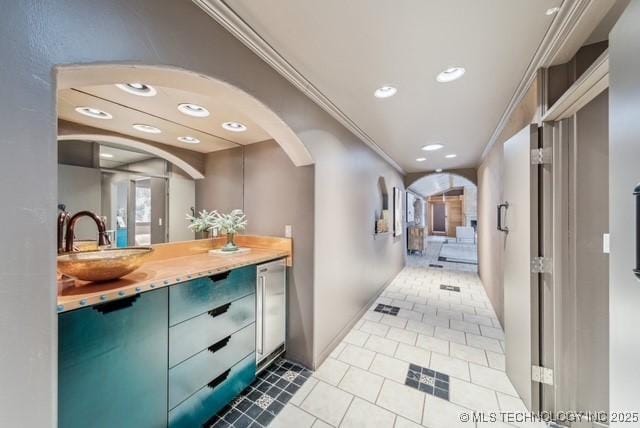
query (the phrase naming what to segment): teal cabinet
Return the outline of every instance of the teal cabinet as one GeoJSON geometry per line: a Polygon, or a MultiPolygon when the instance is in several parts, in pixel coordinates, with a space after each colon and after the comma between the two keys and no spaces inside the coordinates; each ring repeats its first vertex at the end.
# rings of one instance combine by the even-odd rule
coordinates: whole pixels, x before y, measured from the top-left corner
{"type": "Polygon", "coordinates": [[[225,372],[230,367],[234,365],[240,359],[255,353],[255,324],[251,324],[236,333],[222,339],[206,349],[194,355],[182,363],[169,370],[169,409],[172,409],[202,387],[225,372]]]}
{"type": "Polygon", "coordinates": [[[253,381],[256,375],[255,338],[256,266],[248,266],[205,278],[200,278],[93,306],[59,314],[58,319],[58,427],[63,428],[143,428],[200,427],[253,381]]]}
{"type": "MultiPolygon", "coordinates": [[[[195,354],[205,349],[246,326],[255,322],[255,293],[222,306],[179,324],[172,326],[169,330],[169,366],[173,367],[195,354]]],[[[245,356],[239,354],[238,359],[245,356]]]]}
{"type": "Polygon", "coordinates": [[[256,294],[256,266],[252,265],[213,275],[188,281],[170,287],[170,325],[174,325],[250,294],[256,294]]]}
{"type": "Polygon", "coordinates": [[[168,374],[168,289],[164,288],[94,306],[60,314],[58,324],[59,367],[58,392],[59,428],[65,428],[129,428],[151,428],[167,426],[168,374]]]}
{"type": "Polygon", "coordinates": [[[169,412],[169,428],[192,428],[205,426],[206,422],[244,390],[255,379],[256,365],[255,354],[248,356],[213,379],[209,383],[169,412]]]}

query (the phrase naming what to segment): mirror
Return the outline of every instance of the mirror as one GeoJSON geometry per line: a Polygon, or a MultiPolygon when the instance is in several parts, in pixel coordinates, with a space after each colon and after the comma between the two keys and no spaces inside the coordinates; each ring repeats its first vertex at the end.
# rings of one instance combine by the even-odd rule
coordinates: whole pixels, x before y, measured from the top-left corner
{"type": "MultiPolygon", "coordinates": [[[[207,165],[212,155],[236,149],[243,158],[245,145],[270,140],[270,136],[251,119],[251,109],[237,107],[228,93],[197,93],[156,84],[157,74],[150,73],[142,80],[150,83],[114,83],[64,88],[58,91],[58,206],[71,214],[84,210],[92,211],[104,219],[112,245],[117,247],[136,246],[190,240],[205,235],[191,230],[186,215],[196,213],[201,209],[226,211],[243,207],[243,164],[233,166],[240,173],[224,177],[207,175],[207,165]],[[218,199],[209,197],[199,207],[196,201],[197,180],[207,183],[201,194],[210,194],[217,179],[234,192],[232,207],[222,206],[218,199]]],[[[75,230],[75,240],[96,241],[95,223],[81,218],[75,230]]],[[[144,78],[139,72],[134,79],[144,78]]]]}
{"type": "MultiPolygon", "coordinates": [[[[112,245],[119,247],[142,246],[159,243],[194,239],[194,233],[188,229],[189,222],[184,218],[195,209],[195,180],[178,167],[165,160],[144,151],[125,148],[112,144],[89,141],[68,140],[58,142],[58,204],[71,214],[85,209],[94,212],[104,218],[112,245]]],[[[78,224],[75,232],[77,240],[96,240],[95,224],[83,219],[78,224]]]]}

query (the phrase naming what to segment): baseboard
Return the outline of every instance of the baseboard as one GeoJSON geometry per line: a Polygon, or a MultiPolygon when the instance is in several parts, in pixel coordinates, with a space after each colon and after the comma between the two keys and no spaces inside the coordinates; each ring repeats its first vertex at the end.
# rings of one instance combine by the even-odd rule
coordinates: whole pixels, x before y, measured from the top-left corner
{"type": "Polygon", "coordinates": [[[338,334],[322,352],[314,360],[314,365],[313,370],[316,370],[329,356],[337,346],[352,329],[359,320],[380,296],[382,293],[397,276],[401,270],[400,270],[389,280],[384,283],[378,290],[374,297],[369,301],[365,307],[360,310],[338,334]]]}

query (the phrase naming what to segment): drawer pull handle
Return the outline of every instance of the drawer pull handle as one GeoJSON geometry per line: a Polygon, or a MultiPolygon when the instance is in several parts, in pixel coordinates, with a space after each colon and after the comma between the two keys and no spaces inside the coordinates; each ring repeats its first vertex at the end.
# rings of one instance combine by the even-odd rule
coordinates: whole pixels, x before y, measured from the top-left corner
{"type": "Polygon", "coordinates": [[[227,379],[230,373],[230,369],[228,369],[220,375],[206,385],[212,389],[216,388],[216,387],[227,379]]]}
{"type": "Polygon", "coordinates": [[[229,308],[231,305],[231,303],[228,303],[224,305],[212,310],[208,311],[209,315],[214,318],[227,312],[229,308]]]}
{"type": "Polygon", "coordinates": [[[228,345],[228,344],[230,340],[231,336],[227,336],[227,337],[210,346],[208,349],[211,353],[214,353],[228,345]]]}
{"type": "Polygon", "coordinates": [[[231,271],[227,271],[225,272],[219,273],[209,276],[210,279],[214,282],[216,282],[224,280],[228,278],[230,274],[231,271]]]}
{"type": "Polygon", "coordinates": [[[104,303],[96,305],[92,308],[103,314],[107,314],[113,312],[130,307],[131,307],[141,294],[136,294],[125,298],[119,299],[104,303]]]}

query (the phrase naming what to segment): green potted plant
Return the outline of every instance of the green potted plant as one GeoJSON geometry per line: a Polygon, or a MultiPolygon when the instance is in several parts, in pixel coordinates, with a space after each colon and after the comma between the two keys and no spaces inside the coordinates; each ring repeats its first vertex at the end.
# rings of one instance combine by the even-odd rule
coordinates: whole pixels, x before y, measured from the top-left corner
{"type": "Polygon", "coordinates": [[[197,217],[191,214],[186,214],[186,219],[191,222],[188,227],[191,230],[197,233],[201,233],[206,238],[208,238],[213,226],[214,219],[214,215],[215,211],[208,212],[207,210],[202,210],[197,217]]]}
{"type": "Polygon", "coordinates": [[[236,209],[227,214],[221,214],[216,211],[212,211],[213,219],[211,229],[215,231],[218,234],[226,234],[227,238],[227,243],[221,250],[227,252],[236,251],[239,249],[235,242],[235,236],[237,233],[245,230],[247,223],[246,217],[242,210],[236,209]]]}

